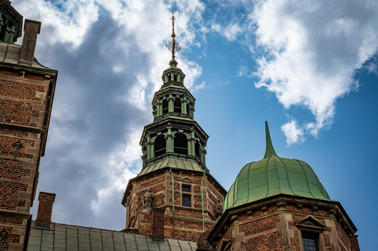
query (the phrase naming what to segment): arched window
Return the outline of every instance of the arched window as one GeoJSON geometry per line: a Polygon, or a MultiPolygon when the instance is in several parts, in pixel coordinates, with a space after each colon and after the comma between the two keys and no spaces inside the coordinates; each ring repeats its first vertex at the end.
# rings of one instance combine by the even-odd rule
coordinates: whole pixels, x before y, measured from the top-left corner
{"type": "Polygon", "coordinates": [[[154,147],[155,153],[155,157],[158,157],[166,153],[166,141],[163,135],[159,135],[155,140],[154,147]]]}
{"type": "Polygon", "coordinates": [[[169,113],[168,112],[168,101],[166,100],[164,100],[162,104],[163,108],[162,110],[163,114],[169,113]]]}
{"type": "Polygon", "coordinates": [[[174,152],[176,153],[183,154],[187,155],[188,153],[188,148],[187,139],[185,135],[186,134],[181,133],[177,133],[176,135],[175,133],[174,144],[174,152]]]}
{"type": "Polygon", "coordinates": [[[176,98],[174,102],[174,112],[179,113],[181,113],[181,102],[179,98],[176,98]]]}
{"type": "Polygon", "coordinates": [[[195,154],[199,159],[200,157],[200,143],[199,145],[198,140],[195,144],[195,154]]]}

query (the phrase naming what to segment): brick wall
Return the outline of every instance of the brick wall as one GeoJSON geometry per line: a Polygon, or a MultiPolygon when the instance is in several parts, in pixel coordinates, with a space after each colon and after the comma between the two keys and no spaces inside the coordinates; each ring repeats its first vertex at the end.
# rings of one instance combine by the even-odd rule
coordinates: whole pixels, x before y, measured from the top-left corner
{"type": "Polygon", "coordinates": [[[342,210],[334,210],[335,205],[322,202],[317,204],[312,201],[310,205],[282,202],[263,205],[256,203],[256,206],[250,205],[248,209],[243,210],[239,209],[236,214],[227,218],[225,214],[220,221],[223,225],[217,227],[223,229],[216,234],[217,238],[212,240],[213,244],[220,250],[224,249],[225,242],[232,240],[232,250],[238,251],[257,250],[303,250],[302,233],[312,233],[316,240],[320,250],[331,250],[350,251],[359,250],[357,239],[351,230],[343,223],[346,217],[335,213],[342,210]]]}
{"type": "Polygon", "coordinates": [[[201,190],[201,179],[204,175],[187,172],[174,172],[174,215],[173,212],[172,187],[172,177],[170,171],[155,174],[148,177],[138,179],[133,181],[133,185],[126,203],[127,217],[126,227],[137,228],[141,234],[154,236],[155,235],[161,236],[159,224],[163,216],[164,227],[163,236],[176,239],[196,241],[203,232],[203,218],[205,221],[205,231],[212,229],[216,219],[215,215],[218,205],[218,200],[223,201],[225,194],[207,177],[202,179],[203,184],[201,190]],[[152,213],[145,209],[143,205],[143,196],[147,193],[150,188],[154,194],[152,213]],[[182,185],[190,185],[191,207],[185,207],[182,203],[182,185]],[[203,191],[203,200],[204,218],[202,214],[202,189],[203,191]],[[159,213],[154,210],[158,209],[159,213]]]}
{"type": "Polygon", "coordinates": [[[45,142],[46,130],[48,126],[48,117],[51,103],[52,89],[55,82],[51,81],[50,76],[57,73],[48,72],[44,73],[31,70],[26,70],[21,67],[16,68],[0,65],[0,229],[7,231],[8,237],[3,244],[3,248],[11,250],[22,250],[26,237],[27,227],[31,217],[29,214],[33,201],[38,177],[38,167],[45,142]],[[17,148],[14,144],[20,142],[22,146],[17,148]]]}

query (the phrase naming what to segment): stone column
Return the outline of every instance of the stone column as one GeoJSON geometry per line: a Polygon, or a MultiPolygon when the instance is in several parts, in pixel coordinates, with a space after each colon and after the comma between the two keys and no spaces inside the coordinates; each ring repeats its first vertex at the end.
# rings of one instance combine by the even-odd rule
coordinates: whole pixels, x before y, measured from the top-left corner
{"type": "Polygon", "coordinates": [[[196,141],[194,132],[193,133],[193,130],[188,138],[188,155],[191,156],[195,156],[195,141],[196,141]]]}
{"type": "Polygon", "coordinates": [[[182,101],[181,106],[182,106],[181,111],[182,109],[182,114],[186,114],[185,115],[188,113],[187,109],[187,105],[189,102],[185,97],[182,101]]]}
{"type": "Polygon", "coordinates": [[[167,99],[168,101],[168,112],[174,112],[174,99],[171,94],[167,99]]]}
{"type": "Polygon", "coordinates": [[[166,136],[166,152],[169,153],[173,153],[174,151],[174,135],[173,135],[171,130],[171,126],[167,126],[168,132],[166,136]]]}
{"type": "Polygon", "coordinates": [[[148,160],[152,158],[154,158],[154,144],[151,140],[150,136],[148,134],[147,139],[146,145],[147,151],[147,160],[148,160]]]}

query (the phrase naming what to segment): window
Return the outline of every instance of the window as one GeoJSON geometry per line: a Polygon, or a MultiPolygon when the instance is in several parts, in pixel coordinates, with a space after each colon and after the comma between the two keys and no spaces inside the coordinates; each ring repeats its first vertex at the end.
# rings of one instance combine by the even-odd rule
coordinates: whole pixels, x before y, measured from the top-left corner
{"type": "Polygon", "coordinates": [[[168,101],[166,100],[164,100],[162,104],[163,108],[162,110],[163,114],[169,113],[168,112],[168,101]]]}
{"type": "Polygon", "coordinates": [[[181,113],[181,102],[179,98],[177,98],[176,100],[175,98],[174,105],[174,112],[179,113],[181,113]]]}
{"type": "Polygon", "coordinates": [[[191,207],[191,186],[189,185],[182,184],[182,206],[185,207],[191,207]]]}
{"type": "Polygon", "coordinates": [[[166,141],[164,136],[163,135],[159,135],[155,140],[154,148],[155,152],[155,157],[158,157],[166,153],[166,141]]]}
{"type": "Polygon", "coordinates": [[[198,142],[198,140],[195,144],[195,154],[199,159],[200,157],[200,146],[198,142]]]}
{"type": "Polygon", "coordinates": [[[188,146],[187,139],[185,135],[186,134],[181,133],[177,133],[175,134],[174,143],[174,152],[179,154],[183,154],[187,155],[188,153],[188,146]]]}
{"type": "Polygon", "coordinates": [[[309,233],[302,232],[302,238],[304,251],[318,251],[317,238],[318,240],[317,235],[313,234],[309,234],[309,233]]]}

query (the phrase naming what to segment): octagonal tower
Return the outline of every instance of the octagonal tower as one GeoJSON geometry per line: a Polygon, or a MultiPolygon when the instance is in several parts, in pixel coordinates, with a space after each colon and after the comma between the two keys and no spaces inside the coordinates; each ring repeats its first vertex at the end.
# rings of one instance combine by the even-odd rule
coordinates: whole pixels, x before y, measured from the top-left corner
{"type": "Polygon", "coordinates": [[[183,240],[197,241],[199,237],[203,232],[211,229],[220,215],[226,191],[210,174],[206,164],[206,146],[208,137],[206,133],[194,119],[195,99],[184,85],[185,75],[177,65],[174,54],[180,49],[175,40],[174,29],[169,46],[172,51],[172,59],[169,63],[170,67],[164,71],[162,77],[163,83],[159,91],[155,93],[152,103],[154,122],[145,126],[141,139],[143,167],[138,176],[130,180],[126,188],[122,202],[126,209],[126,229],[133,230],[145,235],[150,235],[156,238],[162,238],[166,237],[183,240]]]}

